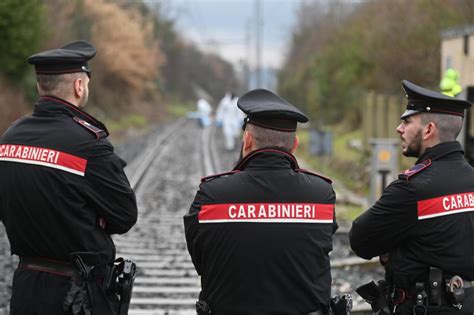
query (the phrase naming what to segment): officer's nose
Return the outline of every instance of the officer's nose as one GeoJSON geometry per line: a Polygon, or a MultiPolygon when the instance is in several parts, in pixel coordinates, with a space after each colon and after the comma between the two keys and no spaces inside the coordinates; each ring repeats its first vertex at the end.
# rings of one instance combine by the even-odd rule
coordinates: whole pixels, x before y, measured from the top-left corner
{"type": "Polygon", "coordinates": [[[403,132],[403,127],[402,129],[403,122],[401,123],[396,127],[396,131],[401,135],[403,132]]]}

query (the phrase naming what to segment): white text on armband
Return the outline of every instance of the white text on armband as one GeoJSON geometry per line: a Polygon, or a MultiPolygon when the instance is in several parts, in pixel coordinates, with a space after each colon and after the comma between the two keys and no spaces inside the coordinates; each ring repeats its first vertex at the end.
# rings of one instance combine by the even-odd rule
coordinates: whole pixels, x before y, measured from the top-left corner
{"type": "Polygon", "coordinates": [[[87,160],[64,152],[46,148],[13,144],[0,144],[0,161],[5,161],[38,165],[59,169],[68,172],[82,176],[84,176],[87,163],[87,160]]]}
{"type": "Polygon", "coordinates": [[[238,204],[221,204],[203,205],[199,214],[199,223],[219,223],[242,222],[271,223],[332,223],[334,219],[334,204],[297,203],[242,203],[238,204]]]}
{"type": "Polygon", "coordinates": [[[462,193],[442,196],[430,199],[422,200],[417,202],[418,214],[418,219],[421,220],[436,217],[467,212],[474,211],[474,192],[468,192],[466,193],[462,193]]]}

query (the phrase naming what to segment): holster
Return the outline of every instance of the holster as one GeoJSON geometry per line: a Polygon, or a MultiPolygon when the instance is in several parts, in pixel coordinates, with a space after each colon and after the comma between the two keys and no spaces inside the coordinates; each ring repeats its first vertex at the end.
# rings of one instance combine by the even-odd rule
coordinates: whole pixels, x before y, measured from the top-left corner
{"type": "Polygon", "coordinates": [[[376,282],[372,280],[372,281],[357,288],[356,291],[365,301],[371,305],[372,310],[374,314],[379,315],[385,315],[391,314],[387,297],[387,293],[386,282],[383,280],[376,282]]]}
{"type": "Polygon", "coordinates": [[[443,277],[442,270],[438,268],[430,267],[428,283],[428,305],[434,307],[439,307],[442,303],[441,299],[442,291],[446,290],[442,277],[443,277]]]}
{"type": "Polygon", "coordinates": [[[90,283],[89,282],[95,266],[87,265],[84,260],[91,255],[95,255],[95,253],[73,253],[70,257],[75,268],[70,281],[70,286],[63,301],[63,307],[64,311],[69,312],[74,315],[90,315],[93,301],[93,297],[91,293],[90,283]]]}
{"type": "Polygon", "coordinates": [[[133,289],[134,282],[136,274],[136,264],[130,260],[126,260],[122,258],[117,258],[115,262],[108,267],[105,279],[104,280],[104,286],[107,292],[118,295],[120,303],[119,310],[119,315],[124,315],[128,314],[129,307],[133,289]]]}

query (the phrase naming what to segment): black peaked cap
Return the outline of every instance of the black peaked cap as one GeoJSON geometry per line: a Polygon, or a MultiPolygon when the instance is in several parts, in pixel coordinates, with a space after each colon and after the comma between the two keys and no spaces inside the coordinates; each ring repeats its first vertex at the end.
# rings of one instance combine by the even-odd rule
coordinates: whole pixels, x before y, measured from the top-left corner
{"type": "Polygon", "coordinates": [[[253,124],[264,128],[289,132],[296,131],[297,122],[303,123],[308,122],[308,117],[297,108],[285,100],[268,90],[264,89],[256,89],[248,92],[238,99],[237,105],[247,116],[245,119],[245,123],[253,124]]]}
{"type": "Polygon", "coordinates": [[[90,72],[87,61],[93,58],[96,54],[96,49],[92,44],[84,40],[79,40],[70,43],[60,48],[46,51],[32,55],[27,59],[28,63],[35,65],[36,74],[58,74],[80,72],[85,72],[89,74],[90,72]]]}
{"type": "Polygon", "coordinates": [[[407,100],[408,98],[407,110],[402,114],[401,119],[403,119],[409,116],[422,112],[428,112],[464,116],[465,109],[469,109],[472,105],[470,102],[452,97],[433,91],[421,87],[403,79],[402,84],[404,91],[405,89],[407,100]]]}

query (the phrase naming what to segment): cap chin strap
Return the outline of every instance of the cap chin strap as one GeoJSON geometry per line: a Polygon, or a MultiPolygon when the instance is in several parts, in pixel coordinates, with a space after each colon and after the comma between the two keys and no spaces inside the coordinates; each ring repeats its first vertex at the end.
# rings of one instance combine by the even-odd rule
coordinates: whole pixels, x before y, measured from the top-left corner
{"type": "Polygon", "coordinates": [[[255,122],[255,120],[251,120],[249,117],[245,117],[243,121],[242,129],[244,132],[247,125],[248,124],[252,124],[259,127],[272,130],[284,132],[295,132],[296,130],[296,128],[286,129],[288,128],[278,128],[267,125],[259,122],[255,122]]]}

